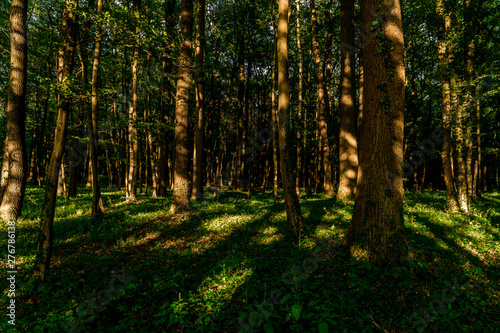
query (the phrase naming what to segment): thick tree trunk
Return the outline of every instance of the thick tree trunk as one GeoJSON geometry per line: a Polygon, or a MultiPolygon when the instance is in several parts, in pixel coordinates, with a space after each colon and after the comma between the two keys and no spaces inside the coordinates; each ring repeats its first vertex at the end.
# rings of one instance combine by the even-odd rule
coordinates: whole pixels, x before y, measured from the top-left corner
{"type": "Polygon", "coordinates": [[[369,261],[376,265],[397,265],[403,263],[408,258],[408,246],[404,230],[403,211],[403,184],[401,164],[403,160],[404,112],[405,81],[404,50],[400,0],[360,0],[362,31],[368,31],[374,22],[378,22],[376,29],[368,34],[363,53],[364,84],[363,101],[363,121],[360,128],[359,165],[356,196],[353,217],[343,244],[350,246],[357,243],[367,249],[369,261]]]}
{"type": "Polygon", "coordinates": [[[66,5],[63,10],[62,19],[62,40],[61,49],[59,53],[58,80],[59,85],[57,119],[53,150],[49,162],[47,182],[45,190],[45,197],[42,209],[42,218],[38,242],[37,257],[35,263],[35,270],[34,275],[43,282],[47,279],[49,275],[54,233],[53,228],[57,191],[57,186],[66,139],[68,118],[71,101],[71,96],[66,85],[72,73],[75,47],[76,41],[77,27],[75,11],[78,4],[78,0],[66,0],[66,5]]]}
{"type": "Polygon", "coordinates": [[[288,49],[289,17],[289,4],[288,0],[279,0],[278,38],[277,41],[278,75],[278,121],[281,171],[281,175],[284,191],[285,205],[289,226],[294,235],[300,240],[302,232],[302,219],[301,210],[298,197],[295,191],[295,184],[294,165],[292,164],[294,151],[285,148],[293,146],[293,137],[296,134],[291,132],[290,125],[290,109],[289,72],[288,49]]]}
{"type": "Polygon", "coordinates": [[[188,131],[188,113],[189,93],[191,82],[191,71],[192,55],[191,57],[193,22],[193,0],[181,0],[181,33],[182,37],[181,52],[179,55],[177,77],[177,85],[175,119],[175,133],[174,144],[175,150],[174,173],[174,189],[171,211],[173,213],[185,211],[190,209],[189,202],[189,184],[187,168],[188,168],[188,150],[186,144],[188,131]]]}
{"type": "Polygon", "coordinates": [[[196,37],[195,60],[195,84],[196,106],[196,117],[195,140],[193,159],[193,184],[192,199],[200,201],[204,199],[203,190],[203,171],[204,167],[203,158],[204,114],[205,110],[204,99],[204,61],[205,39],[205,0],[197,0],[197,22],[196,37]]]}
{"type": "Polygon", "coordinates": [[[1,205],[0,206],[0,217],[8,221],[21,216],[26,185],[27,171],[27,157],[25,137],[26,99],[27,75],[27,25],[26,20],[28,3],[27,0],[13,0],[11,4],[10,20],[11,62],[7,109],[7,129],[4,156],[4,166],[8,167],[1,172],[7,173],[7,178],[0,192],[1,205]]]}
{"type": "Polygon", "coordinates": [[[320,159],[318,155],[322,154],[324,173],[323,185],[325,193],[330,195],[334,193],[333,181],[333,177],[330,158],[330,148],[328,140],[328,135],[326,114],[328,114],[329,102],[328,97],[325,93],[325,89],[323,69],[320,52],[318,38],[317,18],[314,0],[310,0],[311,13],[312,19],[312,34],[314,58],[317,74],[317,89],[318,93],[317,98],[317,122],[319,134],[319,147],[321,147],[317,157],[318,163],[320,159]]]}
{"type": "Polygon", "coordinates": [[[356,125],[357,121],[356,106],[355,60],[355,54],[354,41],[355,37],[354,26],[354,0],[341,0],[341,66],[340,109],[339,113],[340,119],[339,146],[339,186],[337,196],[338,201],[346,198],[351,197],[355,194],[357,177],[358,159],[357,142],[356,125]]]}

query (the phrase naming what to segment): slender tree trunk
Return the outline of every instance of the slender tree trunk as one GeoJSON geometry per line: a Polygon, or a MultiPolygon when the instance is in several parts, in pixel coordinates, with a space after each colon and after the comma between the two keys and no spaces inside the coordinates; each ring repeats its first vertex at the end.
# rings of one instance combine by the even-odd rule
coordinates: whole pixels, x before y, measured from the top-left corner
{"type": "MultiPolygon", "coordinates": [[[[128,191],[129,197],[127,198],[129,202],[137,202],[137,184],[139,173],[140,164],[139,163],[139,133],[137,128],[138,116],[138,97],[137,88],[138,80],[137,75],[139,52],[138,37],[136,37],[136,42],[134,49],[132,69],[132,103],[129,110],[129,150],[130,154],[129,158],[130,164],[128,176],[128,191]]],[[[139,13],[141,4],[141,0],[136,0],[134,12],[139,13]]],[[[138,36],[140,30],[137,26],[136,33],[138,36]]]]}
{"type": "MultiPolygon", "coordinates": [[[[172,99],[173,92],[173,88],[169,82],[168,77],[173,71],[173,65],[170,57],[172,53],[172,31],[174,31],[175,23],[174,19],[176,4],[176,0],[166,0],[165,5],[165,28],[167,36],[163,50],[162,70],[161,101],[161,113],[162,121],[165,125],[170,123],[171,119],[169,116],[169,106],[172,99]]],[[[172,182],[169,179],[169,161],[168,144],[171,139],[171,135],[170,131],[165,130],[161,135],[158,158],[158,196],[165,197],[167,193],[168,184],[172,182]]]]}
{"type": "Polygon", "coordinates": [[[10,21],[11,63],[7,109],[7,129],[4,154],[4,166],[8,167],[1,172],[8,173],[6,182],[0,191],[1,204],[0,207],[0,217],[8,221],[21,216],[26,185],[27,171],[27,157],[25,136],[27,70],[27,25],[26,20],[28,3],[27,0],[13,0],[11,4],[10,21]]]}
{"type": "Polygon", "coordinates": [[[43,282],[47,279],[49,275],[54,233],[53,226],[57,193],[57,186],[66,139],[68,118],[71,101],[70,103],[71,96],[67,84],[72,72],[77,30],[77,25],[75,12],[78,4],[78,0],[66,0],[66,5],[63,10],[62,17],[62,38],[61,49],[59,53],[58,80],[59,87],[58,98],[58,111],[56,128],[53,148],[49,164],[47,182],[45,190],[45,198],[43,202],[42,213],[42,218],[38,240],[38,248],[34,275],[43,282]]]}
{"type": "Polygon", "coordinates": [[[448,64],[446,40],[446,29],[451,25],[451,20],[445,8],[442,0],[437,0],[437,14],[445,20],[440,24],[438,32],[439,48],[439,64],[442,89],[442,105],[441,109],[443,121],[443,143],[441,155],[442,159],[445,183],[447,194],[447,207],[450,212],[457,211],[458,208],[453,180],[452,161],[451,156],[452,152],[451,139],[451,114],[450,93],[450,89],[448,69],[448,64]]]}
{"type": "Polygon", "coordinates": [[[29,173],[28,180],[34,183],[38,183],[38,175],[36,166],[37,164],[37,158],[38,152],[37,152],[39,137],[39,132],[41,108],[40,93],[37,86],[35,94],[35,122],[33,130],[30,151],[31,149],[30,157],[28,158],[29,162],[29,173]]]}
{"type": "Polygon", "coordinates": [[[361,0],[360,6],[362,31],[368,31],[377,17],[383,17],[387,20],[379,23],[374,31],[368,34],[363,53],[364,84],[363,107],[364,112],[360,130],[359,163],[355,204],[351,224],[342,244],[350,246],[357,243],[367,249],[369,262],[381,266],[401,264],[407,260],[409,250],[405,234],[403,216],[403,184],[401,164],[403,159],[405,76],[404,57],[404,47],[400,0],[361,0]]]}
{"type": "Polygon", "coordinates": [[[317,121],[319,129],[319,145],[321,149],[318,153],[318,162],[319,160],[319,154],[322,154],[324,173],[323,185],[325,193],[330,195],[334,193],[333,178],[330,157],[330,147],[328,141],[328,135],[326,115],[330,112],[328,111],[329,105],[328,96],[325,95],[325,89],[324,78],[318,39],[317,17],[314,0],[310,0],[311,13],[312,19],[312,33],[313,43],[314,59],[316,67],[318,85],[317,108],[317,115],[318,113],[317,121]]]}
{"type": "Polygon", "coordinates": [[[190,209],[189,202],[189,189],[187,167],[188,169],[188,150],[186,145],[188,124],[188,113],[189,93],[191,82],[191,71],[192,55],[191,57],[193,22],[193,0],[181,0],[181,33],[182,37],[181,50],[178,61],[177,82],[176,105],[175,116],[176,120],[174,145],[175,149],[174,174],[174,190],[171,211],[173,213],[185,211],[190,209]]]}
{"type": "MultiPolygon", "coordinates": [[[[92,76],[92,95],[91,108],[87,112],[87,120],[89,132],[89,141],[90,161],[93,171],[92,178],[93,201],[92,206],[92,218],[95,220],[100,218],[103,212],[103,206],[100,188],[98,178],[99,173],[98,162],[98,91],[99,69],[101,50],[102,29],[99,21],[96,25],[95,50],[94,54],[92,76]]],[[[100,17],[102,13],[103,0],[98,0],[97,9],[97,16],[100,17]]]]}
{"type": "Polygon", "coordinates": [[[301,27],[300,20],[300,1],[296,1],[296,6],[297,12],[296,14],[297,44],[299,60],[299,76],[298,95],[297,126],[297,155],[296,178],[296,193],[300,198],[300,183],[304,181],[302,175],[303,175],[302,166],[302,136],[303,126],[302,122],[303,114],[302,116],[303,108],[303,58],[301,42],[301,35],[300,31],[301,27]]]}
{"type": "MultiPolygon", "coordinates": [[[[278,196],[278,148],[279,144],[277,136],[276,137],[277,131],[276,106],[275,96],[276,78],[275,76],[276,70],[277,48],[275,47],[274,49],[271,85],[271,115],[273,138],[273,152],[272,156],[273,160],[273,186],[274,202],[276,203],[279,201],[278,196]]],[[[276,37],[276,44],[277,42],[277,35],[276,37]]]]}
{"type": "Polygon", "coordinates": [[[204,119],[205,106],[204,103],[204,61],[205,39],[205,0],[197,0],[197,20],[196,37],[195,60],[195,80],[196,110],[196,117],[195,140],[193,159],[193,184],[192,199],[199,201],[204,199],[203,190],[203,171],[204,167],[203,163],[204,119]]]}
{"type": "Polygon", "coordinates": [[[285,149],[293,144],[293,137],[296,134],[291,132],[290,125],[290,109],[289,74],[288,47],[289,21],[289,13],[290,9],[288,0],[279,0],[278,38],[277,40],[278,74],[278,121],[281,171],[281,176],[284,190],[285,204],[289,226],[294,235],[300,240],[302,232],[302,219],[301,210],[298,197],[295,191],[295,180],[292,149],[285,149]]]}
{"type": "Polygon", "coordinates": [[[341,70],[340,105],[339,160],[339,186],[337,196],[338,201],[346,198],[351,197],[355,194],[357,177],[358,159],[356,127],[357,118],[356,111],[356,94],[355,71],[355,54],[354,43],[355,37],[354,26],[354,0],[341,0],[341,70]]]}

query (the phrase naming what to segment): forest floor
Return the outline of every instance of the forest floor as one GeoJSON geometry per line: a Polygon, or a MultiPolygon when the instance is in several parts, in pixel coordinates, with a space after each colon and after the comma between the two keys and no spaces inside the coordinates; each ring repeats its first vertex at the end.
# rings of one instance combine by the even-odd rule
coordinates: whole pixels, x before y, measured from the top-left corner
{"type": "MultiPolygon", "coordinates": [[[[74,199],[58,198],[54,228],[55,240],[50,282],[36,289],[30,273],[34,261],[43,190],[28,187],[25,201],[24,216],[16,230],[16,332],[211,332],[321,332],[500,332],[500,259],[500,193],[488,193],[473,202],[472,216],[449,215],[443,211],[445,204],[445,192],[405,192],[405,231],[414,258],[404,267],[383,269],[370,265],[361,254],[346,258],[336,247],[349,226],[353,202],[343,203],[323,195],[304,194],[301,201],[305,222],[304,236],[299,243],[293,241],[287,229],[284,203],[274,203],[271,192],[246,193],[222,190],[215,199],[210,191],[204,203],[193,203],[194,212],[173,216],[169,214],[170,199],[141,196],[136,204],[126,204],[123,191],[103,189],[105,219],[93,224],[90,217],[91,189],[82,189],[74,199]]],[[[2,224],[0,246],[2,250],[1,299],[2,317],[0,331],[13,331],[5,314],[7,301],[7,228],[2,224]]]]}

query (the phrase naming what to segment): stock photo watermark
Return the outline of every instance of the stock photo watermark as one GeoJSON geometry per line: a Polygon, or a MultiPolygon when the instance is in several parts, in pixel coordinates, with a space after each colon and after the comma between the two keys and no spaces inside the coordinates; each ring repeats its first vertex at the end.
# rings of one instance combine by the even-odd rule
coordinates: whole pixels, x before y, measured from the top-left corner
{"type": "Polygon", "coordinates": [[[8,284],[7,291],[7,295],[10,299],[7,308],[7,320],[9,325],[15,326],[16,316],[16,277],[17,273],[16,264],[16,234],[15,221],[12,220],[7,223],[7,269],[8,269],[7,273],[8,277],[7,278],[8,284]]]}

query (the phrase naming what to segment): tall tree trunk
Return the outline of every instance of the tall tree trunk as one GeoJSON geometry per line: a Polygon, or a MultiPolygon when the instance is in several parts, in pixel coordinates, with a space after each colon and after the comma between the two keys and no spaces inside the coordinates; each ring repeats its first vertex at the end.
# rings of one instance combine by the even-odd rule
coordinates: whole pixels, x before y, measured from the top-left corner
{"type": "Polygon", "coordinates": [[[171,210],[172,213],[181,212],[190,209],[189,202],[188,160],[188,150],[186,144],[188,131],[188,113],[189,93],[191,82],[191,67],[192,59],[191,50],[192,46],[193,16],[193,0],[181,0],[181,50],[178,61],[176,102],[175,119],[175,133],[174,144],[175,150],[174,173],[174,189],[171,210]]]}
{"type": "MultiPolygon", "coordinates": [[[[92,190],[93,194],[92,213],[92,219],[96,220],[101,217],[103,210],[103,206],[100,188],[98,178],[99,173],[98,162],[98,91],[99,69],[101,50],[102,29],[100,24],[98,21],[96,25],[95,49],[93,62],[92,79],[92,94],[91,109],[88,109],[87,114],[87,120],[89,132],[90,160],[93,172],[92,175],[92,190]]],[[[100,17],[102,13],[103,0],[98,0],[97,9],[97,16],[100,17]]]]}
{"type": "Polygon", "coordinates": [[[301,210],[298,197],[295,191],[295,180],[292,149],[285,149],[293,145],[293,137],[295,135],[290,128],[290,109],[289,74],[288,45],[289,23],[289,14],[290,9],[288,0],[279,0],[278,37],[277,41],[278,75],[278,121],[281,171],[281,175],[284,192],[285,204],[288,223],[291,230],[296,237],[300,240],[302,232],[302,219],[301,210]]]}
{"type": "Polygon", "coordinates": [[[380,266],[401,264],[407,260],[409,250],[405,234],[403,216],[403,184],[401,164],[403,159],[405,76],[404,57],[404,47],[400,0],[361,0],[360,6],[362,31],[368,31],[374,22],[378,21],[377,28],[367,36],[368,40],[363,50],[364,87],[363,98],[363,121],[360,128],[359,163],[355,204],[351,224],[343,242],[344,245],[360,244],[367,250],[369,262],[380,266]],[[381,21],[380,17],[386,18],[386,21],[381,21]]]}
{"type": "Polygon", "coordinates": [[[67,85],[73,69],[73,64],[77,30],[77,25],[75,12],[78,5],[78,0],[66,0],[62,15],[62,39],[61,48],[58,61],[59,62],[57,80],[59,86],[58,99],[57,122],[54,140],[54,144],[49,163],[47,181],[45,191],[45,197],[42,208],[42,218],[38,240],[38,248],[34,275],[43,282],[47,279],[49,275],[54,233],[53,226],[57,193],[57,186],[66,139],[67,131],[68,118],[71,102],[70,103],[71,95],[67,85]]]}
{"type": "Polygon", "coordinates": [[[195,59],[195,84],[196,106],[196,117],[195,140],[193,159],[193,184],[192,199],[200,201],[204,199],[203,190],[203,171],[204,167],[203,163],[204,159],[203,158],[204,114],[205,110],[204,99],[204,61],[205,39],[205,0],[197,0],[197,21],[196,36],[195,59]]]}
{"type": "Polygon", "coordinates": [[[341,66],[340,109],[339,113],[340,119],[339,146],[339,186],[337,196],[338,201],[355,195],[357,177],[358,159],[356,127],[357,120],[356,103],[355,62],[355,54],[354,43],[355,37],[354,26],[354,0],[341,0],[341,66]]]}
{"type": "Polygon", "coordinates": [[[333,178],[330,157],[330,148],[328,140],[328,135],[326,115],[329,113],[329,104],[328,97],[325,93],[325,89],[323,69],[320,52],[318,38],[317,18],[314,0],[310,0],[312,23],[312,30],[313,48],[315,65],[316,65],[318,90],[317,101],[317,124],[319,128],[319,145],[321,149],[318,153],[318,162],[319,160],[319,154],[322,154],[324,173],[323,185],[325,193],[330,195],[334,193],[333,178]]]}
{"type": "MultiPolygon", "coordinates": [[[[176,0],[166,0],[165,5],[165,29],[168,36],[165,41],[165,45],[163,49],[162,72],[161,99],[161,115],[163,124],[166,125],[170,123],[169,110],[170,101],[172,100],[173,88],[168,80],[168,76],[173,70],[172,62],[170,57],[172,52],[172,37],[171,36],[175,26],[175,22],[174,18],[176,5],[176,0]]],[[[171,136],[170,131],[164,130],[161,134],[159,149],[158,166],[158,196],[165,197],[167,193],[168,184],[171,183],[169,179],[169,161],[168,146],[171,136]]]]}
{"type": "Polygon", "coordinates": [[[7,129],[5,145],[4,158],[7,162],[7,169],[1,171],[8,174],[5,185],[0,191],[1,204],[0,207],[0,217],[8,221],[21,216],[26,185],[27,171],[27,157],[25,136],[27,70],[27,25],[26,20],[28,3],[27,0],[13,0],[11,4],[10,20],[11,64],[8,95],[7,116],[7,129]]]}
{"type": "Polygon", "coordinates": [[[29,163],[28,180],[34,183],[38,183],[38,175],[36,166],[37,164],[37,155],[38,155],[37,151],[38,145],[37,141],[40,141],[39,134],[40,119],[41,109],[40,92],[37,86],[35,94],[35,122],[33,130],[30,150],[31,152],[29,158],[28,157],[29,163]]]}
{"type": "MultiPolygon", "coordinates": [[[[132,69],[132,103],[129,109],[129,150],[130,154],[129,158],[130,164],[128,176],[128,185],[127,183],[129,197],[127,198],[129,202],[137,202],[137,184],[140,166],[139,161],[139,133],[137,128],[138,116],[138,97],[137,88],[138,82],[137,74],[139,51],[139,45],[138,36],[140,32],[139,26],[135,29],[137,34],[134,49],[132,69]]],[[[134,11],[138,14],[140,10],[141,0],[136,0],[134,11]]]]}
{"type": "Polygon", "coordinates": [[[441,109],[443,121],[443,143],[441,155],[442,159],[445,183],[447,194],[447,207],[450,212],[457,211],[458,207],[456,197],[453,179],[452,164],[451,153],[452,155],[451,134],[451,115],[450,92],[450,88],[448,68],[449,65],[447,56],[446,35],[446,31],[451,24],[451,19],[445,8],[442,0],[437,0],[437,10],[438,16],[444,19],[439,26],[438,34],[439,46],[439,63],[442,91],[442,104],[441,109]]]}
{"type": "MultiPolygon", "coordinates": [[[[276,70],[277,48],[275,46],[274,50],[272,71],[271,88],[271,113],[272,129],[273,143],[272,141],[273,149],[272,157],[273,159],[273,188],[274,202],[276,203],[279,201],[278,196],[278,148],[279,144],[278,139],[276,136],[277,132],[276,105],[275,96],[276,78],[275,76],[276,70]]],[[[277,45],[277,33],[275,39],[277,45]]]]}
{"type": "Polygon", "coordinates": [[[303,177],[302,164],[302,137],[303,125],[302,121],[303,115],[302,116],[303,108],[303,58],[301,42],[301,35],[300,31],[301,27],[300,22],[300,1],[296,1],[296,8],[297,12],[296,15],[297,43],[298,52],[299,60],[299,74],[298,97],[297,124],[297,155],[296,178],[296,193],[300,198],[300,185],[301,181],[304,181],[303,177]]]}

